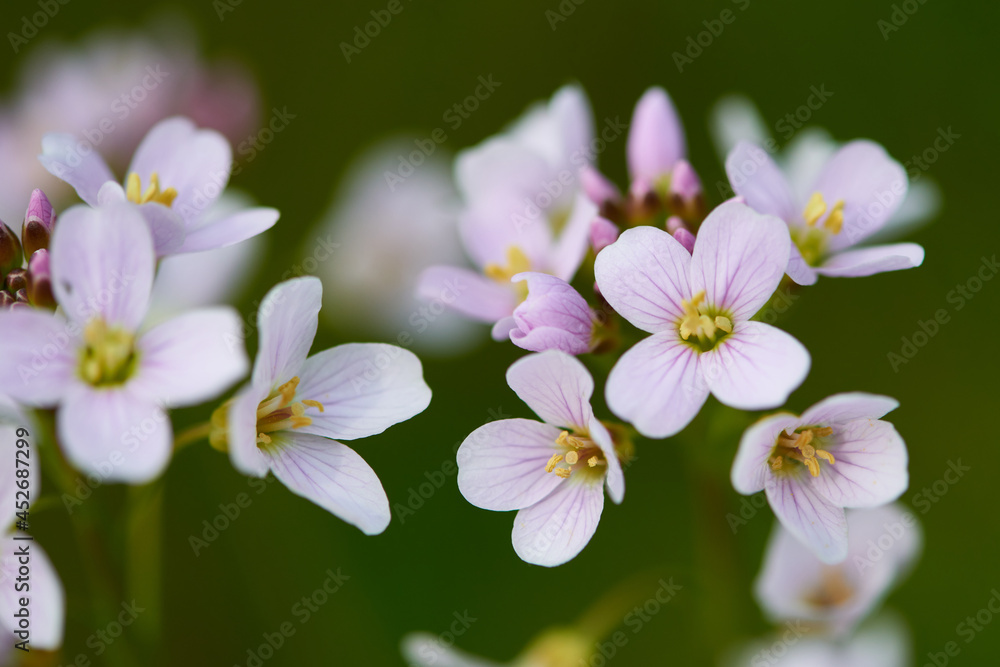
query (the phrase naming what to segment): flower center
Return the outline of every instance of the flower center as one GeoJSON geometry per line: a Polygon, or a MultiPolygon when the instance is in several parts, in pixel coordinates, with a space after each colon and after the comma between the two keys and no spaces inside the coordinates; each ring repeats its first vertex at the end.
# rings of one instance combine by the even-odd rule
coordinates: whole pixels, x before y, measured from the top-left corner
{"type": "Polygon", "coordinates": [[[546,473],[553,473],[566,480],[575,472],[582,474],[593,471],[603,475],[607,461],[603,452],[588,435],[572,434],[568,431],[562,431],[555,442],[560,452],[554,453],[545,466],[546,473]]]}
{"type": "Polygon", "coordinates": [[[814,192],[807,203],[803,213],[803,218],[806,223],[806,227],[793,229],[793,238],[802,256],[809,265],[814,266],[818,264],[824,255],[828,239],[832,235],[839,234],[842,229],[844,217],[843,210],[845,202],[839,199],[828,211],[828,206],[821,192],[814,192]],[[822,223],[819,221],[826,216],[822,223]]]}
{"type": "Polygon", "coordinates": [[[310,425],[313,421],[305,415],[307,408],[313,408],[324,413],[324,406],[317,401],[306,399],[295,401],[297,388],[300,382],[300,378],[296,376],[276,389],[263,401],[259,405],[257,411],[257,441],[258,446],[271,444],[272,439],[269,433],[284,430],[294,430],[310,425]]]}
{"type": "Polygon", "coordinates": [[[682,300],[683,315],[679,323],[679,331],[682,339],[698,346],[703,352],[711,349],[723,338],[732,332],[732,324],[730,319],[724,315],[718,314],[705,302],[705,291],[703,290],[689,300],[682,300]]]}
{"type": "Polygon", "coordinates": [[[506,254],[507,262],[505,266],[495,263],[487,264],[484,270],[486,276],[500,283],[509,284],[514,275],[531,270],[531,262],[527,256],[520,247],[513,245],[508,247],[506,254]]]}
{"type": "Polygon", "coordinates": [[[81,350],[78,370],[81,378],[90,385],[101,387],[121,384],[128,380],[134,372],[138,363],[138,355],[134,345],[135,338],[132,333],[119,327],[111,328],[101,318],[90,320],[83,331],[84,345],[81,350]]]}
{"type": "Polygon", "coordinates": [[[820,582],[817,587],[808,593],[804,598],[807,603],[815,607],[823,609],[830,609],[840,607],[854,596],[854,591],[851,585],[847,580],[841,567],[826,567],[823,571],[820,582]]]}
{"type": "Polygon", "coordinates": [[[136,204],[155,203],[170,207],[178,194],[176,190],[171,187],[161,190],[157,172],[151,173],[149,186],[142,192],[140,176],[135,172],[131,172],[126,181],[126,196],[128,200],[136,204]]]}
{"type": "Polygon", "coordinates": [[[797,429],[792,436],[783,431],[779,434],[773,451],[768,461],[771,468],[775,472],[787,470],[786,464],[789,460],[797,462],[805,466],[813,477],[820,476],[820,459],[827,461],[831,465],[835,464],[834,456],[827,451],[816,447],[819,443],[816,438],[824,438],[830,436],[834,430],[830,427],[814,427],[810,428],[797,429]]]}

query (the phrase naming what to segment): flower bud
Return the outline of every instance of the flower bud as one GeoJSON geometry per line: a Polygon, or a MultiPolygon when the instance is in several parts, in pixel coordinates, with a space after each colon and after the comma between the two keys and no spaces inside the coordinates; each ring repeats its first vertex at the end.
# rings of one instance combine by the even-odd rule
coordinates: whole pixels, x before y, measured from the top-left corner
{"type": "Polygon", "coordinates": [[[596,255],[599,252],[616,241],[619,235],[619,228],[613,222],[602,217],[597,217],[591,222],[590,234],[591,244],[596,255]]]}
{"type": "Polygon", "coordinates": [[[14,303],[14,297],[9,293],[3,290],[0,290],[0,311],[6,310],[10,308],[14,303]]]}
{"type": "Polygon", "coordinates": [[[54,309],[56,305],[52,287],[49,252],[45,249],[39,249],[32,255],[28,265],[29,281],[28,297],[32,305],[37,307],[54,309]]]}
{"type": "Polygon", "coordinates": [[[51,203],[40,189],[35,189],[32,193],[22,226],[21,239],[25,257],[29,257],[37,250],[47,248],[55,222],[55,217],[51,203]]]}
{"type": "Polygon", "coordinates": [[[17,268],[9,272],[6,277],[5,284],[6,289],[13,294],[28,287],[29,281],[28,273],[26,269],[17,268]]]}
{"type": "Polygon", "coordinates": [[[584,191],[590,200],[599,206],[603,206],[608,202],[617,202],[622,197],[616,186],[607,179],[602,173],[592,166],[588,165],[582,168],[580,175],[581,183],[584,191]]]}
{"type": "Polygon", "coordinates": [[[0,277],[4,276],[10,271],[21,267],[23,258],[20,242],[15,233],[0,220],[0,277]]]}
{"type": "Polygon", "coordinates": [[[585,300],[576,290],[563,280],[547,274],[531,272],[517,274],[511,279],[515,282],[528,281],[528,297],[515,310],[513,314],[516,327],[510,331],[510,338],[514,344],[524,349],[537,352],[553,349],[576,355],[588,352],[592,349],[595,325],[593,313],[585,300]]]}
{"type": "Polygon", "coordinates": [[[671,175],[669,191],[669,200],[672,210],[678,215],[687,220],[699,221],[705,216],[705,206],[701,180],[692,166],[685,160],[680,160],[676,164],[671,175]]]}

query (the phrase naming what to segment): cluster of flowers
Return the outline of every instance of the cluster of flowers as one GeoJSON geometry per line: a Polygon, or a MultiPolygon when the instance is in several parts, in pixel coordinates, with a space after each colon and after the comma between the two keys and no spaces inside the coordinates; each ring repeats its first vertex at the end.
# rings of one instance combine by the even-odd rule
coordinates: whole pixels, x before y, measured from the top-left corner
{"type": "MultiPolygon", "coordinates": [[[[826,277],[858,277],[919,266],[925,253],[916,244],[861,245],[890,224],[907,194],[906,171],[877,144],[863,139],[814,151],[808,173],[784,173],[766,149],[746,141],[735,142],[724,164],[735,196],[709,210],[699,176],[687,160],[683,127],[667,93],[656,87],[646,92],[636,106],[626,143],[630,183],[625,195],[597,170],[594,126],[586,96],[577,86],[567,86],[544,105],[535,106],[506,131],[457,156],[454,174],[463,200],[458,226],[465,249],[478,269],[436,265],[422,273],[417,293],[428,301],[442,301],[469,318],[492,324],[492,335],[531,352],[507,370],[507,384],[542,420],[508,419],[487,424],[469,435],[458,451],[460,491],[471,504],[492,511],[517,511],[511,539],[517,555],[529,563],[555,567],[577,556],[594,535],[604,506],[604,487],[615,504],[624,500],[624,470],[633,454],[632,432],[655,440],[678,434],[696,417],[710,394],[727,407],[751,411],[779,408],[807,376],[812,358],[801,342],[774,326],[783,294],[826,277]],[[577,355],[617,355],[604,387],[607,406],[622,423],[599,420],[591,406],[595,380],[577,355]],[[588,285],[589,300],[571,284],[588,285]]],[[[842,392],[796,415],[784,411],[759,419],[742,436],[731,470],[732,485],[741,494],[764,492],[780,523],[757,588],[761,604],[776,619],[806,619],[843,638],[870,611],[915,555],[919,539],[909,522],[892,554],[865,568],[850,560],[900,512],[891,505],[908,486],[907,447],[892,425],[881,418],[898,406],[889,396],[842,392]]],[[[417,637],[407,651],[416,665],[444,659],[417,637]]],[[[484,664],[449,653],[449,664],[484,664]]],[[[809,650],[845,651],[840,644],[822,648],[804,642],[809,650]]]]}
{"type": "MultiPolygon", "coordinates": [[[[233,161],[230,143],[217,131],[198,129],[188,118],[174,117],[156,124],[138,147],[123,183],[119,183],[96,151],[81,157],[74,150],[79,140],[69,134],[46,134],[39,159],[47,170],[73,187],[84,202],[55,215],[41,191],[32,196],[20,240],[6,227],[1,227],[0,251],[7,287],[0,315],[0,387],[5,395],[0,403],[20,424],[32,417],[24,409],[52,411],[60,455],[77,470],[102,480],[141,484],[161,476],[183,438],[174,439],[168,409],[212,402],[251,371],[244,343],[250,331],[234,308],[222,306],[193,309],[159,323],[150,317],[158,264],[165,258],[188,253],[214,254],[272,228],[280,214],[273,208],[253,207],[234,210],[220,201],[233,161]]],[[[425,410],[431,398],[418,358],[404,349],[382,344],[345,344],[309,356],[318,325],[323,290],[319,279],[307,277],[280,283],[265,296],[257,312],[258,351],[248,384],[214,411],[210,425],[200,432],[215,448],[228,452],[234,466],[247,475],[262,477],[269,472],[293,491],[373,535],[384,530],[390,521],[389,502],[375,473],[356,452],[339,442],[374,435],[425,410]]],[[[57,647],[62,633],[63,601],[55,571],[48,567],[35,574],[33,645],[39,648],[57,647]]],[[[16,576],[15,542],[10,534],[0,544],[0,579],[16,576]]],[[[0,598],[0,625],[12,631],[14,601],[7,594],[0,598]]],[[[4,510],[13,509],[14,479],[0,479],[4,510]]]]}

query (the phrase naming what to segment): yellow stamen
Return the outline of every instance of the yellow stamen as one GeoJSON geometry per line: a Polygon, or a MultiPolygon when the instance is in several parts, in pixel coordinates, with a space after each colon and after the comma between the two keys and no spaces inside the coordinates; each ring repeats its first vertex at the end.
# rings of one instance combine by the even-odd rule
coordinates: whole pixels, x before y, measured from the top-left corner
{"type": "Polygon", "coordinates": [[[135,172],[131,172],[126,180],[126,196],[128,200],[136,204],[157,203],[170,207],[178,195],[177,190],[171,187],[161,190],[157,171],[150,175],[150,181],[146,191],[142,192],[140,176],[135,172]]]}
{"type": "Polygon", "coordinates": [[[827,207],[825,200],[820,192],[814,192],[807,203],[803,215],[807,225],[814,226],[826,211],[827,207]]]}
{"type": "Polygon", "coordinates": [[[844,218],[843,210],[844,204],[844,200],[838,200],[831,210],[829,215],[823,224],[832,234],[838,234],[842,230],[844,218]]]}
{"type": "Polygon", "coordinates": [[[833,434],[833,430],[830,426],[820,428],[808,428],[794,434],[790,435],[783,431],[778,435],[774,451],[769,461],[770,467],[776,471],[783,469],[785,458],[797,461],[805,466],[813,477],[818,477],[821,471],[819,460],[824,460],[833,465],[835,460],[832,454],[825,450],[817,448],[813,443],[816,437],[827,437],[833,434]]]}
{"type": "Polygon", "coordinates": [[[770,463],[770,467],[774,470],[780,470],[783,465],[783,457],[779,455],[772,459],[770,463]]]}
{"type": "Polygon", "coordinates": [[[257,438],[257,444],[269,444],[273,441],[271,437],[264,433],[258,433],[257,438]]]}
{"type": "Polygon", "coordinates": [[[728,317],[722,316],[715,316],[714,323],[717,328],[722,330],[728,333],[732,333],[732,324],[728,317]]]}
{"type": "Polygon", "coordinates": [[[554,470],[556,465],[563,460],[562,455],[557,454],[553,454],[547,463],[545,467],[545,472],[550,474],[554,470]]]}
{"type": "Polygon", "coordinates": [[[564,479],[568,479],[571,475],[571,470],[568,468],[558,468],[554,471],[557,476],[564,479]]]}
{"type": "Polygon", "coordinates": [[[587,462],[589,467],[593,468],[597,466],[600,460],[596,455],[591,457],[590,457],[587,462]]]}
{"type": "Polygon", "coordinates": [[[256,415],[257,421],[258,444],[269,444],[273,440],[267,434],[279,431],[300,429],[312,424],[312,419],[306,415],[307,408],[314,408],[320,412],[324,412],[324,406],[318,401],[306,399],[295,402],[297,389],[300,383],[300,378],[296,376],[280,386],[275,391],[259,404],[256,415]]]}
{"type": "Polygon", "coordinates": [[[319,401],[305,399],[301,401],[304,405],[318,409],[320,413],[324,413],[325,409],[322,403],[318,402],[319,401]]]}
{"type": "Polygon", "coordinates": [[[509,246],[506,253],[507,265],[503,266],[495,263],[490,263],[483,269],[486,276],[498,282],[505,283],[509,283],[513,276],[531,269],[531,262],[524,252],[517,246],[509,246]]]}

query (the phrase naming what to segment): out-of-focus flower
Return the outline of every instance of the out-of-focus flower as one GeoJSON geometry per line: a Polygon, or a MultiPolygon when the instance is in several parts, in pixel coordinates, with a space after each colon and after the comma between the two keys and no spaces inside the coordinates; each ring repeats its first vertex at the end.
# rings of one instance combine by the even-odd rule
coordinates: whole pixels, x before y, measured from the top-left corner
{"type": "MultiPolygon", "coordinates": [[[[744,141],[763,147],[770,153],[786,177],[794,195],[800,201],[807,201],[812,193],[809,189],[816,181],[824,166],[841,145],[825,130],[817,127],[807,127],[795,133],[789,125],[780,128],[780,121],[774,128],[787,134],[788,143],[780,150],[758,109],[749,98],[741,95],[730,95],[721,99],[715,106],[711,115],[712,134],[721,161],[725,162],[727,157],[740,141],[744,141]]],[[[934,182],[925,176],[917,180],[911,180],[905,198],[896,211],[881,228],[866,239],[866,243],[884,242],[896,239],[923,226],[936,216],[941,206],[940,190],[934,182]]]]}
{"type": "Polygon", "coordinates": [[[30,647],[45,650],[55,650],[62,644],[65,619],[65,596],[59,576],[45,552],[36,541],[17,540],[13,527],[20,520],[16,513],[23,512],[27,516],[28,504],[18,492],[17,482],[27,481],[27,498],[34,499],[40,498],[40,469],[37,463],[36,452],[30,443],[32,439],[21,437],[16,426],[0,423],[0,453],[9,464],[8,472],[0,477],[0,576],[0,631],[18,638],[4,645],[3,652],[15,643],[30,638],[30,647]],[[18,636],[16,632],[25,632],[25,628],[19,626],[22,610],[21,597],[30,599],[29,615],[30,637],[18,636]],[[24,580],[25,553],[30,567],[30,589],[15,588],[16,583],[24,580]],[[24,463],[15,467],[14,458],[24,463]],[[23,477],[14,471],[25,471],[23,477]]]}
{"type": "Polygon", "coordinates": [[[124,167],[141,139],[157,121],[177,114],[191,117],[198,125],[220,131],[236,144],[257,127],[260,102],[253,77],[239,64],[227,61],[201,62],[191,28],[181,23],[158,20],[153,29],[139,32],[100,31],[75,44],[45,43],[27,53],[10,96],[0,102],[0,217],[11,222],[23,211],[23,205],[33,188],[41,187],[61,207],[72,192],[46,173],[34,159],[44,133],[65,132],[81,137],[86,149],[97,150],[115,167],[124,167]]]}
{"type": "Polygon", "coordinates": [[[792,336],[770,325],[750,320],[777,289],[787,265],[790,243],[786,226],[773,216],[759,215],[743,204],[732,202],[719,205],[703,222],[692,254],[667,232],[650,226],[630,229],[597,256],[595,271],[600,293],[617,312],[636,327],[653,334],[627,351],[610,372],[606,392],[609,408],[649,437],[667,437],[680,431],[694,418],[711,392],[723,403],[741,409],[763,409],[780,405],[805,378],[811,361],[807,350],[792,336]]]}
{"type": "Polygon", "coordinates": [[[848,557],[836,566],[824,563],[798,538],[780,524],[775,529],[768,546],[763,567],[755,584],[756,597],[767,616],[776,622],[791,620],[806,622],[815,632],[845,635],[873,611],[892,587],[908,572],[918,556],[923,540],[915,515],[897,505],[886,505],[879,508],[848,510],[847,521],[850,536],[848,557]]]}
{"type": "Polygon", "coordinates": [[[80,469],[112,480],[140,482],[155,478],[168,463],[172,449],[170,422],[164,408],[193,405],[216,396],[247,372],[248,362],[241,344],[239,316],[231,309],[217,308],[191,312],[139,334],[148,307],[155,263],[151,235],[135,207],[116,203],[97,209],[79,205],[66,211],[53,236],[51,250],[52,282],[62,315],[27,309],[0,313],[0,339],[4,340],[5,352],[0,359],[0,384],[27,405],[59,408],[56,428],[67,458],[80,469]]]}
{"type": "Polygon", "coordinates": [[[529,272],[513,276],[515,282],[525,281],[528,286],[528,296],[515,310],[513,316],[517,327],[510,331],[510,338],[514,344],[524,349],[537,352],[553,349],[575,355],[591,351],[597,342],[595,336],[596,317],[586,301],[575,289],[563,280],[547,274],[529,272]]]}
{"type": "Polygon", "coordinates": [[[627,145],[627,160],[631,182],[630,191],[634,193],[645,191],[667,190],[665,186],[680,161],[686,157],[686,145],[683,127],[669,95],[661,87],[652,87],[645,92],[636,105],[633,115],[627,145]]]}
{"type": "Polygon", "coordinates": [[[824,562],[837,563],[846,558],[849,544],[844,508],[877,507],[897,499],[908,486],[906,445],[892,425],[880,419],[898,406],[898,402],[888,397],[861,393],[833,395],[805,411],[800,417],[787,413],[779,413],[760,420],[744,432],[732,470],[732,482],[738,492],[748,495],[764,490],[775,513],[784,526],[824,562]]]}
{"type": "Polygon", "coordinates": [[[424,633],[414,633],[404,637],[401,648],[404,657],[411,667],[574,667],[590,664],[596,653],[596,639],[573,627],[550,629],[538,637],[511,662],[500,663],[480,658],[446,645],[437,637],[424,633]]]}
{"type": "Polygon", "coordinates": [[[459,488],[465,498],[475,506],[492,511],[517,511],[511,540],[517,555],[527,562],[551,567],[563,564],[578,555],[595,533],[604,505],[604,485],[615,504],[623,501],[624,477],[616,445],[607,427],[595,417],[590,402],[594,386],[592,377],[580,361],[554,349],[522,358],[507,369],[507,384],[544,422],[511,418],[487,423],[468,436],[457,452],[459,488]]]}
{"type": "Polygon", "coordinates": [[[322,283],[315,277],[304,277],[278,284],[266,295],[258,312],[259,347],[250,383],[213,415],[212,446],[227,450],[235,467],[244,474],[261,478],[270,471],[293,492],[308,499],[370,535],[383,532],[392,518],[387,498],[376,473],[356,452],[336,440],[369,437],[418,414],[428,407],[432,394],[423,379],[421,363],[413,353],[395,346],[379,344],[346,344],[307,357],[318,328],[318,316],[322,302],[322,283]]]}
{"type": "Polygon", "coordinates": [[[415,150],[412,140],[391,139],[365,152],[350,168],[329,209],[303,253],[302,268],[324,279],[324,307],[322,312],[329,323],[349,334],[374,335],[407,344],[410,339],[414,348],[452,355],[464,349],[473,337],[476,326],[447,306],[462,291],[462,283],[443,285],[437,294],[426,293],[428,304],[417,298],[413,289],[422,271],[433,264],[461,263],[463,255],[457,229],[459,203],[446,158],[439,148],[403,180],[387,185],[386,174],[398,168],[400,159],[415,150]]]}
{"type": "Polygon", "coordinates": [[[591,221],[597,216],[597,206],[584,194],[580,170],[593,161],[589,146],[594,132],[589,104],[581,88],[569,85],[558,91],[547,105],[536,105],[504,132],[459,155],[456,164],[456,179],[463,201],[459,224],[463,245],[481,272],[450,266],[434,266],[423,272],[417,290],[422,299],[433,300],[450,289],[456,294],[448,306],[473,319],[495,323],[492,334],[496,340],[504,340],[514,325],[512,312],[524,295],[509,281],[514,275],[528,271],[547,273],[569,282],[585,256],[588,247],[591,221]]]}
{"type": "Polygon", "coordinates": [[[189,119],[178,117],[159,122],[143,140],[131,162],[123,187],[116,182],[109,168],[95,151],[81,157],[76,152],[76,138],[67,134],[48,134],[43,140],[41,162],[54,175],[72,185],[83,200],[92,206],[114,201],[128,201],[139,209],[151,229],[158,256],[204,251],[229,246],[257,235],[273,226],[279,216],[277,209],[257,207],[239,211],[221,219],[212,219],[207,214],[226,187],[232,165],[232,150],[225,138],[214,130],[199,130],[189,119]]]}

